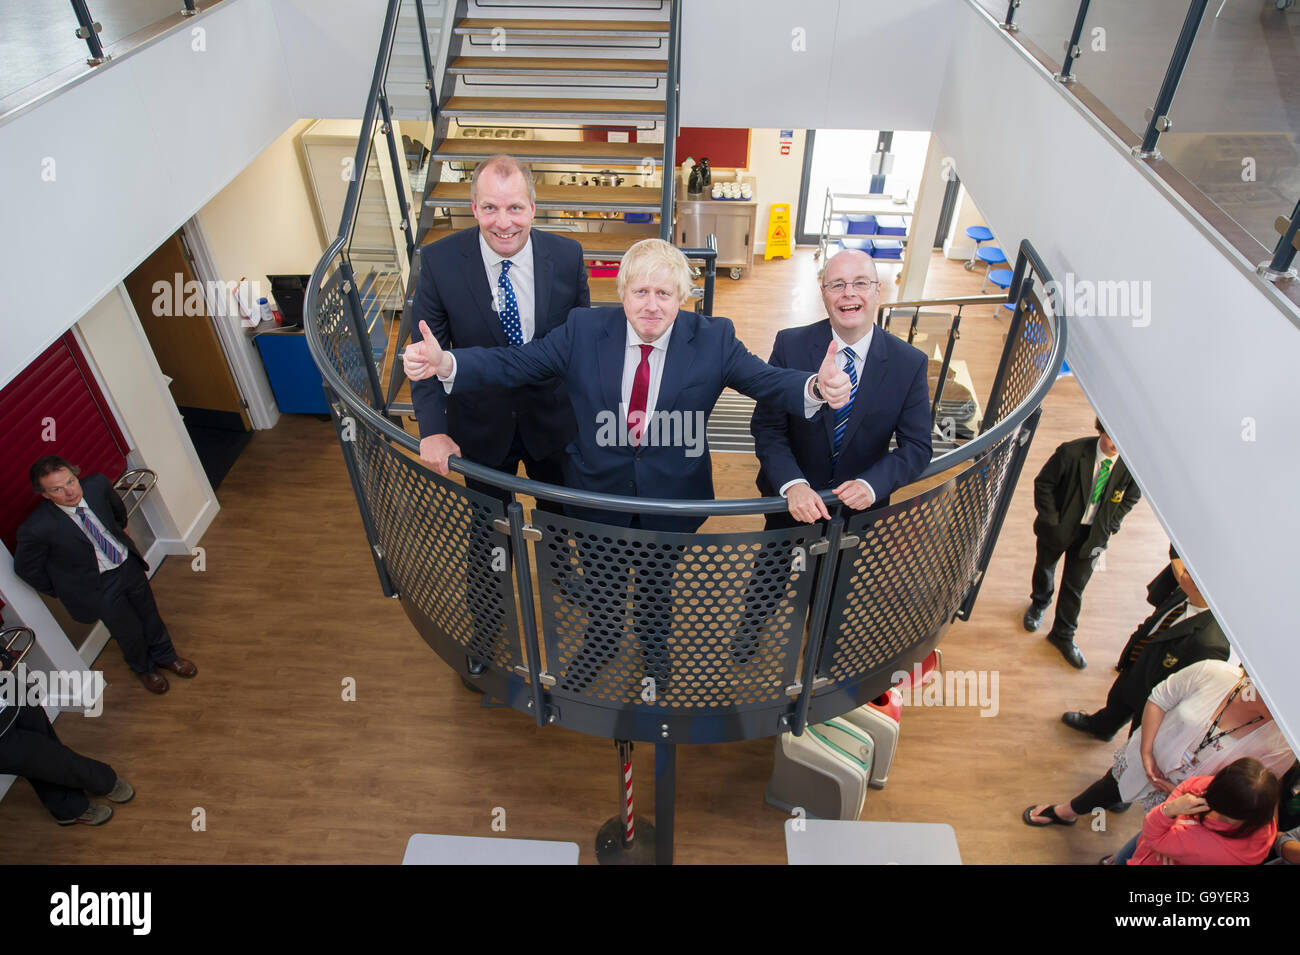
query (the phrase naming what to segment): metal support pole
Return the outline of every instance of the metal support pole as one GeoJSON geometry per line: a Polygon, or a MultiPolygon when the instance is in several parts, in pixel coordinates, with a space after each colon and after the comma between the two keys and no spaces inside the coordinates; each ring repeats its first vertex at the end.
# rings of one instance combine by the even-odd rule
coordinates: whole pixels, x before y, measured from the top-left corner
{"type": "Polygon", "coordinates": [[[1061,71],[1053,75],[1056,81],[1066,85],[1076,82],[1076,78],[1073,73],[1073,66],[1075,61],[1080,55],[1079,43],[1081,38],[1086,16],[1090,5],[1090,0],[1081,0],[1071,35],[1065,46],[1065,55],[1061,71]]]}
{"type": "Polygon", "coordinates": [[[1298,201],[1289,221],[1282,217],[1277,220],[1276,227],[1281,234],[1272,259],[1257,266],[1257,273],[1270,282],[1297,278],[1297,270],[1294,265],[1297,250],[1300,250],[1300,201],[1298,201]]]}
{"type": "Polygon", "coordinates": [[[1016,9],[1021,5],[1021,0],[1010,0],[1005,20],[1000,26],[1008,32],[1014,33],[1019,31],[1020,27],[1014,23],[1014,17],[1016,9]]]}
{"type": "Polygon", "coordinates": [[[1018,445],[1012,450],[1012,459],[1008,466],[1000,498],[995,505],[981,553],[977,561],[975,578],[955,615],[955,619],[969,620],[984,577],[1008,510],[1041,415],[1041,407],[1036,409],[1025,421],[1014,439],[1018,445]]]}
{"type": "Polygon", "coordinates": [[[1148,124],[1141,145],[1133,148],[1132,152],[1135,157],[1142,159],[1162,159],[1157,144],[1160,134],[1171,129],[1172,123],[1168,114],[1198,30],[1209,0],[1192,0],[1154,106],[1147,111],[1148,124]]]}
{"type": "Polygon", "coordinates": [[[681,0],[671,4],[670,17],[670,31],[665,88],[665,119],[663,143],[660,238],[671,242],[673,231],[673,215],[676,188],[675,171],[675,143],[679,130],[679,118],[678,114],[680,82],[681,0]]]}
{"type": "Polygon", "coordinates": [[[953,317],[936,388],[931,419],[931,427],[932,433],[938,418],[938,411],[956,342],[960,335],[959,330],[961,318],[960,311],[953,317]]]}
{"type": "Polygon", "coordinates": [[[674,840],[676,763],[676,743],[656,743],[655,748],[655,822],[656,826],[655,847],[655,864],[660,865],[673,865],[674,840]]]}
{"type": "Polygon", "coordinates": [[[70,0],[80,27],[75,32],[76,37],[85,41],[91,55],[87,59],[87,64],[93,66],[100,65],[112,57],[105,53],[98,36],[102,29],[102,25],[94,21],[89,11],[85,0],[70,0]]]}
{"type": "Polygon", "coordinates": [[[647,865],[654,863],[656,848],[656,827],[643,819],[638,822],[634,815],[632,756],[633,744],[627,740],[615,740],[619,764],[619,814],[609,819],[601,826],[596,839],[596,854],[598,862],[603,865],[647,865]],[[641,839],[636,838],[639,827],[641,839]]]}

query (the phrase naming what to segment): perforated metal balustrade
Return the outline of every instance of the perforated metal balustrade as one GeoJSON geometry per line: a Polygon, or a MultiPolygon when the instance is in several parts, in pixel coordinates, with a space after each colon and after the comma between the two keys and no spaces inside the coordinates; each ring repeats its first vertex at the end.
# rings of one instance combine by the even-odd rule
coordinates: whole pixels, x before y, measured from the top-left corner
{"type": "MultiPolygon", "coordinates": [[[[341,269],[323,260],[309,292],[309,342],[323,373],[383,587],[399,596],[419,634],[452,666],[492,695],[546,723],[608,737],[657,742],[713,742],[769,736],[837,715],[877,696],[938,643],[952,619],[969,613],[1036,421],[1035,411],[1060,366],[1065,332],[1038,290],[1050,279],[1025,242],[1016,269],[1017,304],[979,438],[935,460],[925,474],[948,478],[913,498],[833,522],[832,527],[711,534],[652,532],[591,523],[537,508],[530,515],[433,473],[415,458],[416,441],[378,411],[365,366],[370,354],[349,316],[341,269]]],[[[549,489],[543,498],[623,510],[683,509],[683,502],[652,502],[549,489]]],[[[756,513],[784,508],[780,499],[745,502],[696,502],[695,512],[756,513]]],[[[457,467],[475,478],[529,493],[542,486],[458,461],[457,467]]]]}

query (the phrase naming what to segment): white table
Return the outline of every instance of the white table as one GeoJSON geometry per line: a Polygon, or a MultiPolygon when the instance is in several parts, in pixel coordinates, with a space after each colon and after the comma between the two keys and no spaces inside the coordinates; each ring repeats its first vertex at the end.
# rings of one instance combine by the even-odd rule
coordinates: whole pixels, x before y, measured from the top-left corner
{"type": "Polygon", "coordinates": [[[576,843],[518,839],[499,837],[471,837],[430,834],[414,834],[409,838],[402,865],[578,865],[579,847],[576,843]]]}
{"type": "Polygon", "coordinates": [[[954,831],[950,825],[941,824],[797,819],[792,818],[785,821],[787,860],[789,865],[961,865],[961,860],[954,831]]]}

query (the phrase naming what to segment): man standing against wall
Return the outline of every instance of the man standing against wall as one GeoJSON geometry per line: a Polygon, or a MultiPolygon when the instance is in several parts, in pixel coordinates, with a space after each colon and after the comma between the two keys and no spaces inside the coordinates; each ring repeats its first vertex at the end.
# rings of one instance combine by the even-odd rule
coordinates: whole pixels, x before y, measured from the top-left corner
{"type": "Polygon", "coordinates": [[[160,670],[191,679],[198,671],[193,663],[178,656],[156,606],[146,574],[147,565],[128,533],[125,506],[104,475],[89,475],[83,485],[78,478],[79,470],[58,456],[46,456],[36,460],[29,473],[34,490],[46,499],[19,527],[14,562],[15,573],[35,589],[58,598],[74,619],[87,624],[101,619],[122,650],[127,663],[150,693],[166,693],[169,684],[160,670]]]}
{"type": "Polygon", "coordinates": [[[1074,642],[1083,591],[1092,575],[1095,558],[1106,548],[1110,536],[1118,531],[1124,517],[1140,499],[1141,493],[1098,417],[1094,422],[1099,437],[1078,439],[1059,446],[1035,478],[1036,533],[1036,558],[1031,581],[1031,602],[1022,622],[1027,631],[1036,633],[1053,595],[1056,565],[1064,554],[1064,567],[1054,623],[1047,638],[1077,670],[1087,667],[1086,659],[1074,642]]]}

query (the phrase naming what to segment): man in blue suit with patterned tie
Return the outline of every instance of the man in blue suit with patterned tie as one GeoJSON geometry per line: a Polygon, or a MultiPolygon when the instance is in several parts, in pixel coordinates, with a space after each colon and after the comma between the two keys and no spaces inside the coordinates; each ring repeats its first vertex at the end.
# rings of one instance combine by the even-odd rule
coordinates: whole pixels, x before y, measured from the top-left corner
{"type": "MultiPolygon", "coordinates": [[[[460,231],[421,249],[422,264],[413,306],[412,342],[420,343],[426,326],[444,348],[519,347],[563,325],[571,309],[590,306],[588,279],[581,245],[570,237],[531,229],[535,211],[535,185],[528,166],[501,154],[479,163],[471,178],[471,202],[477,227],[460,231]]],[[[448,394],[436,382],[412,380],[411,395],[421,434],[420,457],[441,475],[448,475],[448,456],[455,455],[513,475],[522,461],[530,478],[547,483],[563,484],[564,447],[575,437],[576,427],[564,382],[554,377],[498,392],[473,395],[448,394]]],[[[509,493],[469,479],[467,486],[505,501],[509,493]]]]}
{"type": "Polygon", "coordinates": [[[786,497],[789,513],[768,514],[769,530],[830,518],[819,492],[830,489],[845,506],[856,511],[885,505],[894,491],[916,479],[932,458],[931,427],[926,355],[874,325],[880,285],[872,258],[860,251],[845,250],[828,259],[821,281],[821,292],[829,318],[816,324],[779,331],[769,363],[778,368],[816,369],[832,342],[836,343],[841,366],[854,384],[850,403],[839,409],[824,408],[811,419],[788,414],[770,403],[758,403],[750,423],[761,468],[756,483],[762,495],[786,497]],[[890,439],[896,437],[898,446],[890,451],[890,439]]]}
{"type": "Polygon", "coordinates": [[[102,620],[121,648],[127,664],[150,693],[165,693],[169,686],[161,670],[187,679],[196,675],[197,667],[190,661],[179,658],[157,608],[146,574],[147,564],[126,530],[127,516],[124,504],[103,474],[90,475],[81,483],[78,469],[59,456],[40,457],[29,470],[33,489],[45,499],[19,528],[14,558],[14,573],[34,588],[60,600],[73,618],[84,624],[102,620]]]}

